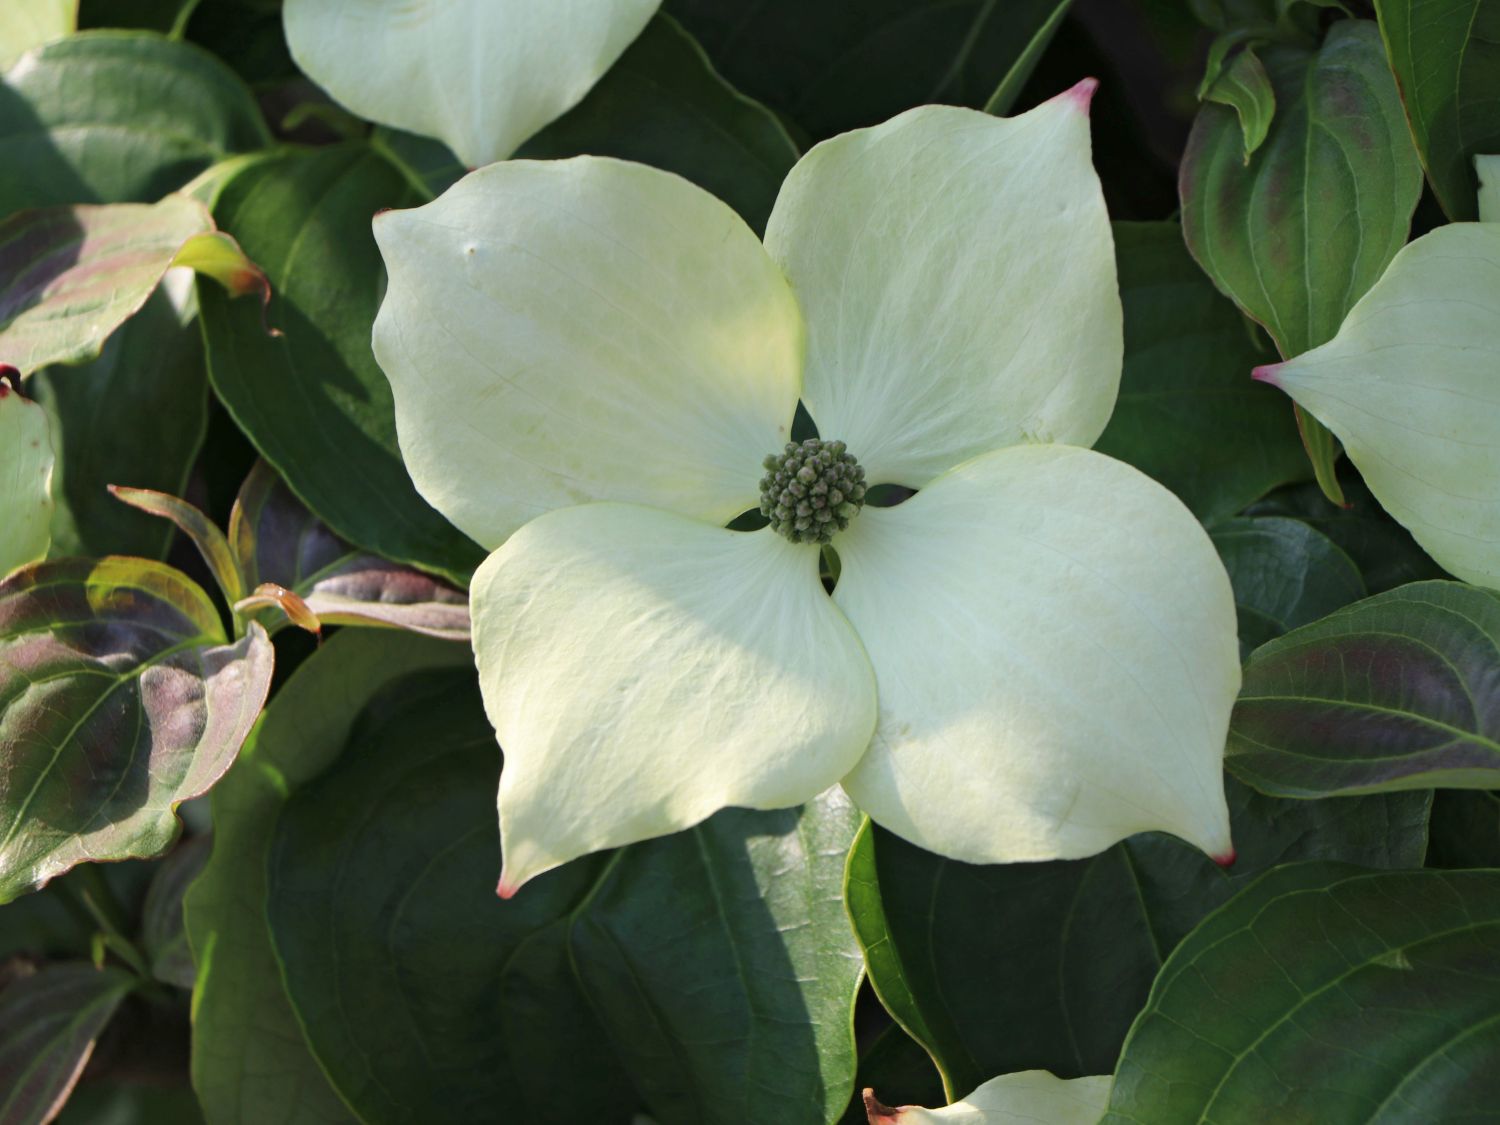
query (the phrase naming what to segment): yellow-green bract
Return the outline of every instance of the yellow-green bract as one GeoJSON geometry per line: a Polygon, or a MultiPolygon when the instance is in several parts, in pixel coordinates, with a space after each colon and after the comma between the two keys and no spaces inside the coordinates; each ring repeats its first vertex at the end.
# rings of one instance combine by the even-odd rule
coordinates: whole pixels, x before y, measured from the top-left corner
{"type": "Polygon", "coordinates": [[[54,457],[46,414],[41,406],[26,399],[0,381],[0,579],[14,569],[44,558],[51,541],[50,524],[54,507],[51,492],[54,457]]]}

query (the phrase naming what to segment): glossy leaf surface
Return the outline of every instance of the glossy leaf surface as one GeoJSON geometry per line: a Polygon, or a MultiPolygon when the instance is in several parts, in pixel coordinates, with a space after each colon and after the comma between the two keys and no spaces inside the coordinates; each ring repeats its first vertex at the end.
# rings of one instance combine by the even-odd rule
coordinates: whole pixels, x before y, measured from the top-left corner
{"type": "Polygon", "coordinates": [[[472,1115],[502,1099],[528,1121],[627,1121],[641,1097],[659,1123],[835,1119],[848,1101],[853,1067],[851,1008],[860,969],[839,901],[840,870],[855,818],[836,793],[802,809],[762,814],[728,811],[685,833],[566,866],[503,902],[492,893],[499,857],[491,798],[499,757],[469,672],[408,681],[369,707],[334,769],[291,799],[278,825],[270,863],[270,921],[289,990],[314,1051],[340,1091],[367,1121],[391,1122],[472,1115]]]}
{"type": "Polygon", "coordinates": [[[1204,922],[1167,961],[1125,1047],[1114,1085],[1106,1125],[1145,1121],[1158,1125],[1219,1120],[1261,1119],[1272,1105],[1278,1120],[1350,1123],[1483,1119],[1500,1099],[1500,1070],[1494,1067],[1500,1036],[1500,872],[1372,872],[1336,865],[1291,865],[1270,873],[1204,922]]]}
{"type": "Polygon", "coordinates": [[[1227,788],[1238,858],[1227,872],[1181,841],[1159,834],[1136,836],[1089,860],[972,867],[922,851],[883,831],[864,829],[850,856],[846,894],[877,993],[900,1024],[929,1049],[954,1097],[998,1073],[1042,1067],[1064,1077],[1108,1072],[1163,960],[1197,922],[1259,874],[1278,864],[1307,859],[1338,859],[1380,868],[1419,864],[1425,845],[1429,798],[1423,793],[1318,802],[1266,798],[1231,780],[1227,788]]]}
{"type": "Polygon", "coordinates": [[[328,1083],[305,1044],[292,1009],[281,987],[265,915],[265,860],[276,815],[289,795],[318,774],[339,754],[363,705],[389,683],[413,671],[437,667],[468,667],[472,656],[458,646],[392,633],[351,629],[329,639],[293,676],[271,704],[233,770],[213,792],[214,846],[208,865],[184,898],[186,928],[198,970],[192,1064],[193,1086],[210,1120],[237,1125],[336,1125],[355,1120],[328,1083]]]}
{"type": "Polygon", "coordinates": [[[250,165],[224,187],[215,209],[223,225],[266,271],[275,295],[269,317],[282,334],[268,337],[253,302],[231,303],[211,286],[198,287],[212,386],[243,430],[294,491],[320,517],[349,541],[398,561],[416,563],[465,581],[479,552],[416,494],[398,453],[390,388],[370,350],[370,330],[384,287],[384,271],[369,228],[372,215],[382,208],[408,206],[420,200],[398,170],[366,145],[354,144],[289,153],[250,165]]]}
{"type": "Polygon", "coordinates": [[[215,607],[195,584],[169,566],[115,557],[102,560],[65,560],[22,569],[0,584],[0,739],[6,747],[6,768],[0,775],[0,901],[7,901],[81,862],[156,855],[171,843],[179,829],[175,806],[206,791],[230,767],[268,692],[274,653],[258,625],[233,645],[227,642],[215,607]]]}
{"type": "MultiPolygon", "coordinates": [[[[245,593],[267,583],[283,587],[298,597],[317,621],[324,625],[367,625],[399,628],[448,640],[467,641],[471,627],[466,594],[439,579],[351,547],[308,511],[264,461],[258,463],[241,489],[228,526],[229,544],[245,593]]],[[[277,622],[270,615],[263,623],[273,630],[277,622]]]]}
{"type": "Polygon", "coordinates": [[[1474,156],[1500,151],[1500,4],[1493,0],[1375,0],[1380,26],[1413,134],[1437,198],[1451,220],[1475,219],[1475,181],[1470,162],[1474,156]]]}
{"type": "MultiPolygon", "coordinates": [[[[0,169],[0,216],[27,207],[62,204],[151,202],[176,189],[212,163],[234,153],[251,151],[270,143],[270,136],[249,90],[221,61],[194,45],[146,33],[94,31],[60,40],[30,55],[0,81],[0,143],[7,155],[0,169]]],[[[21,0],[5,7],[30,6],[38,0],[21,0]]]]}
{"type": "Polygon", "coordinates": [[[798,151],[783,125],[764,107],[741,94],[719,76],[698,44],[672,19],[658,15],[582,102],[521,147],[517,158],[556,159],[585,153],[640,161],[687,177],[728,203],[758,232],[763,231],[783,179],[797,159],[798,151]]]}
{"type": "Polygon", "coordinates": [[[1287,403],[1247,378],[1251,368],[1269,359],[1269,349],[1258,344],[1240,313],[1216,291],[1186,251],[1177,222],[1113,224],[1125,321],[1125,358],[1119,396],[1108,426],[1094,448],[1136,466],[1175,492],[1200,519],[1211,520],[1233,514],[1274,487],[1307,475],[1306,462],[1287,403]]]}
{"type": "Polygon", "coordinates": [[[1246,662],[1244,686],[1232,719],[1226,763],[1235,774],[1262,791],[1300,797],[1434,787],[1500,788],[1500,595],[1452,581],[1413,584],[1364,600],[1263,646],[1246,662]]]}
{"type": "Polygon", "coordinates": [[[89,964],[63,963],[48,966],[10,983],[0,993],[0,1120],[9,1125],[42,1125],[53,1118],[66,1100],[92,1054],[97,1039],[123,999],[135,986],[135,978],[117,969],[96,969],[89,964]]]}

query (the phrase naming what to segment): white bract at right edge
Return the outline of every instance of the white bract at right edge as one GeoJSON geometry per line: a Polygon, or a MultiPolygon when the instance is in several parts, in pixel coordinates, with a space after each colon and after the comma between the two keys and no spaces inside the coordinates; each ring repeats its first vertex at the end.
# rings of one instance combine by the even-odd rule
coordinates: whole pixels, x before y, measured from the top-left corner
{"type": "Polygon", "coordinates": [[[288,44],[298,66],[349,111],[377,123],[442,140],[471,168],[507,158],[521,143],[579,102],[645,27],[661,0],[284,0],[283,17],[288,44]]]}
{"type": "Polygon", "coordinates": [[[684,179],[643,165],[601,158],[497,163],[469,175],[428,206],[378,216],[374,228],[391,280],[374,328],[374,353],[392,384],[402,457],[428,502],[492,552],[473,578],[474,646],[486,708],[501,743],[502,894],[580,855],[682,830],[729,805],[765,809],[801,804],[838,782],[876,822],[922,847],[971,863],[1085,857],[1139,831],[1168,830],[1225,862],[1232,858],[1221,758],[1240,675],[1231,585],[1207,534],[1175,496],[1133,468],[1092,451],[1118,396],[1124,338],[1111,229],[1090,152],[1089,81],[1012,120],[954,107],[922,107],[814,146],[787,176],[762,243],[730,208],[684,179]],[[831,598],[818,577],[821,545],[829,542],[843,565],[831,598]],[[869,485],[917,490],[895,508],[867,503],[869,485]],[[789,443],[799,400],[818,428],[817,440],[789,443]],[[725,525],[758,505],[770,526],[738,532],[725,525]]]}
{"type": "Polygon", "coordinates": [[[1333,340],[1286,362],[1255,369],[1254,377],[1282,389],[1336,434],[1380,504],[1451,574],[1474,584],[1500,590],[1500,157],[1477,157],[1481,222],[1443,225],[1403,247],[1375,286],[1353,307],[1333,340]]]}

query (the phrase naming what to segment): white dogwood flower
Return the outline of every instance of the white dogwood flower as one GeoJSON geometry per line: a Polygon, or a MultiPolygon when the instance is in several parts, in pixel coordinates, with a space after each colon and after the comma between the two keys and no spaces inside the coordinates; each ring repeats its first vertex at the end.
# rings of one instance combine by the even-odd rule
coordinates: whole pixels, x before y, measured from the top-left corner
{"type": "Polygon", "coordinates": [[[639,34],[661,3],[655,0],[286,0],[282,15],[289,48],[302,70],[349,110],[372,121],[444,141],[470,168],[505,159],[525,140],[578,103],[639,34]]]}
{"type": "Polygon", "coordinates": [[[1239,675],[1232,590],[1208,537],[1177,498],[1129,466],[1088,450],[1112,413],[1122,364],[1122,320],[1108,217],[1089,153],[1088,82],[1013,120],[953,107],[923,107],[815,146],[786,178],[763,244],[727,206],[680,178],[642,165],[598,158],[497,164],[470,175],[430,205],[377,217],[375,231],[391,277],[373,343],[394,390],[401,447],[413,479],[431,503],[492,552],[473,579],[474,642],[486,707],[505,753],[499,800],[504,859],[501,894],[579,855],[687,828],[725,806],[790,807],[839,782],[876,822],[921,846],[969,862],[1084,857],[1142,830],[1167,829],[1225,860],[1231,852],[1220,762],[1239,675]],[[875,507],[857,486],[889,484],[918,491],[899,506],[875,507]],[[830,538],[842,568],[830,597],[818,575],[821,542],[830,538]],[[789,443],[799,398],[817,424],[819,442],[789,443]],[[758,506],[772,525],[749,533],[724,526],[758,506]]]}

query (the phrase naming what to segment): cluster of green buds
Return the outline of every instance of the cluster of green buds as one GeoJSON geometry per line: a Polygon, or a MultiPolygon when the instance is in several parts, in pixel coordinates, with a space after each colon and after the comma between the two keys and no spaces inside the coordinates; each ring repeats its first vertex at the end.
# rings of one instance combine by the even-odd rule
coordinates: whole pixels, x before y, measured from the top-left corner
{"type": "Polygon", "coordinates": [[[775,531],[794,542],[827,544],[837,532],[844,530],[863,505],[866,492],[865,472],[841,441],[823,441],[815,438],[786,445],[782,453],[765,457],[766,476],[762,477],[760,510],[775,531]]]}

